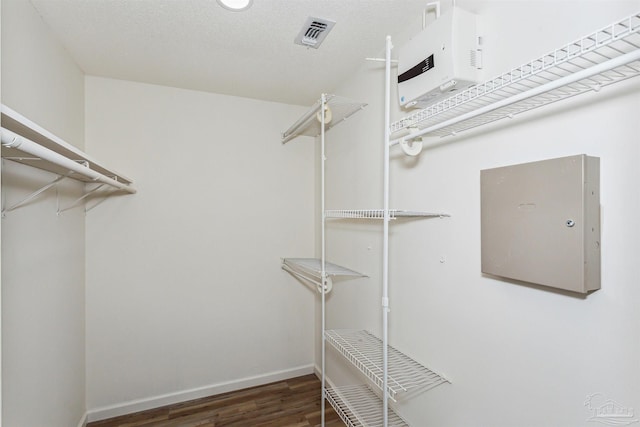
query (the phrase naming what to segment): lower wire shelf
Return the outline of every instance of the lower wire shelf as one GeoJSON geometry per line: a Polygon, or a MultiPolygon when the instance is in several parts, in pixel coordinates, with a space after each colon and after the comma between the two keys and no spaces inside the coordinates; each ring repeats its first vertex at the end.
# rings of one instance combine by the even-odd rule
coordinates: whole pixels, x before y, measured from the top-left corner
{"type": "MultiPolygon", "coordinates": [[[[325,334],[326,340],[381,390],[383,389],[383,368],[382,341],[376,336],[365,330],[328,330],[325,334]]],[[[395,401],[398,393],[406,393],[424,391],[449,381],[441,375],[433,371],[391,346],[388,346],[388,376],[387,387],[389,397],[395,401]]]]}
{"type": "MultiPolygon", "coordinates": [[[[325,394],[328,401],[343,421],[349,427],[381,427],[384,425],[382,409],[382,401],[370,388],[365,385],[357,385],[355,386],[349,386],[325,389],[325,394]]],[[[404,420],[389,407],[388,418],[388,427],[407,427],[410,425],[404,420]]]]}

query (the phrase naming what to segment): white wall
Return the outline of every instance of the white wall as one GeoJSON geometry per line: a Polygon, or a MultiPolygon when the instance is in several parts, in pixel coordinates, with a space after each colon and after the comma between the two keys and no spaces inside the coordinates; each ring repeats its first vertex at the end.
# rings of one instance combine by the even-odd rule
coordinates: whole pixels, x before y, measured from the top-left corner
{"type": "MultiPolygon", "coordinates": [[[[394,148],[391,175],[391,204],[393,208],[448,212],[452,218],[398,222],[392,225],[390,273],[390,342],[453,381],[403,402],[399,410],[413,426],[555,426],[586,425],[592,413],[584,404],[587,396],[598,392],[628,408],[640,408],[640,316],[637,307],[640,289],[637,285],[640,227],[635,219],[640,215],[640,199],[636,184],[640,181],[637,112],[640,108],[640,82],[632,80],[615,86],[448,139],[449,143],[425,150],[417,160],[410,160],[394,148]],[[480,169],[582,153],[601,158],[602,252],[602,289],[584,298],[537,287],[511,283],[483,276],[480,271],[480,169]]],[[[527,2],[457,1],[458,5],[477,12],[486,52],[485,78],[491,77],[638,10],[639,2],[527,2]]],[[[328,209],[382,207],[383,72],[378,66],[368,64],[337,92],[371,104],[365,111],[332,132],[328,148],[328,209]]],[[[381,226],[362,223],[331,222],[328,237],[328,258],[368,274],[372,278],[334,285],[328,308],[329,328],[364,328],[380,332],[381,226]]],[[[338,384],[362,380],[329,350],[331,379],[338,384]]],[[[394,102],[393,120],[403,117],[394,102]]],[[[393,39],[398,47],[402,41],[402,35],[393,39]]],[[[418,19],[409,32],[419,30],[418,19]]]]}
{"type": "Polygon", "coordinates": [[[84,145],[84,87],[82,83],[84,75],[82,71],[54,36],[28,0],[2,0],[3,13],[2,22],[2,49],[3,103],[68,142],[82,149],[84,145]]]}
{"type": "MultiPolygon", "coordinates": [[[[75,426],[82,420],[85,410],[84,255],[84,215],[80,209],[56,215],[57,203],[68,205],[82,193],[82,185],[73,181],[65,181],[27,205],[9,213],[2,220],[2,398],[3,402],[2,425],[7,427],[40,426],[62,427],[75,426]]],[[[49,32],[29,2],[22,0],[2,0],[2,102],[72,144],[82,147],[84,130],[84,85],[83,74],[49,32]]],[[[2,160],[2,191],[3,207],[12,204],[54,179],[54,175],[2,160]]]]}
{"type": "Polygon", "coordinates": [[[314,146],[311,138],[301,138],[282,147],[279,135],[303,113],[306,108],[178,89],[91,77],[86,80],[86,143],[88,152],[131,176],[139,193],[109,200],[87,215],[87,331],[88,405],[92,419],[249,384],[310,371],[313,361],[313,293],[280,269],[280,256],[314,256],[314,146]]]}

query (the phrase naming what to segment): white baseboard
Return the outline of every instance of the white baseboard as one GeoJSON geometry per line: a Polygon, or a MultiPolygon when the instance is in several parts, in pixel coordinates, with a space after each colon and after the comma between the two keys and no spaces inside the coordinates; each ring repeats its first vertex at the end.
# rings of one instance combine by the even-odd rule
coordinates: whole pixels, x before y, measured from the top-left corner
{"type": "Polygon", "coordinates": [[[77,426],[78,427],[86,427],[87,422],[88,418],[88,413],[87,415],[86,411],[80,420],[77,426]]]}
{"type": "Polygon", "coordinates": [[[85,417],[85,422],[90,421],[92,422],[168,405],[219,394],[251,387],[262,385],[287,379],[310,374],[315,373],[315,368],[313,364],[303,366],[256,376],[244,378],[237,380],[219,383],[192,389],[121,403],[89,410],[85,417]]]}
{"type": "Polygon", "coordinates": [[[321,369],[319,365],[315,364],[313,367],[314,371],[314,373],[320,380],[322,375],[321,369]]]}

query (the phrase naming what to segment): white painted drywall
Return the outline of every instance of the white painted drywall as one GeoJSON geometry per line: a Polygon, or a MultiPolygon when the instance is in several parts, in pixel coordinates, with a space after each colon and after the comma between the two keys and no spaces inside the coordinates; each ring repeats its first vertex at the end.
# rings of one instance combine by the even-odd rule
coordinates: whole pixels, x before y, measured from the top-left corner
{"type": "Polygon", "coordinates": [[[68,142],[82,149],[84,141],[84,87],[82,83],[84,74],[52,33],[28,0],[2,0],[2,47],[3,103],[68,142]]]}
{"type": "MultiPolygon", "coordinates": [[[[610,399],[627,408],[640,408],[640,326],[638,272],[640,198],[638,190],[640,82],[636,79],[473,131],[440,142],[449,142],[424,151],[416,160],[405,157],[394,148],[391,175],[391,208],[449,212],[452,218],[397,222],[392,225],[390,253],[390,342],[449,378],[453,382],[404,401],[398,409],[413,426],[567,426],[588,425],[594,409],[584,405],[589,396],[599,392],[592,404],[610,399]],[[584,298],[482,276],[480,269],[480,170],[487,168],[583,153],[601,158],[602,250],[602,289],[584,298]]],[[[485,78],[491,77],[637,11],[640,2],[457,1],[459,6],[475,10],[485,43],[485,78]]],[[[382,207],[383,73],[378,65],[366,65],[338,91],[343,95],[367,102],[371,105],[346,125],[334,130],[328,148],[328,209],[382,207]]],[[[328,255],[333,261],[369,274],[371,278],[334,286],[328,306],[328,327],[380,329],[381,226],[333,221],[328,233],[328,255]]],[[[328,349],[331,380],[339,384],[363,380],[328,349]]],[[[393,119],[402,117],[394,98],[393,119]]],[[[398,47],[403,37],[393,38],[398,47]]],[[[419,31],[419,16],[413,30],[419,31]]]]}
{"type": "Polygon", "coordinates": [[[87,215],[87,331],[88,403],[90,414],[105,414],[104,408],[125,409],[140,399],[153,403],[168,394],[177,400],[186,391],[228,383],[242,385],[244,380],[313,365],[313,314],[315,294],[280,269],[280,257],[314,256],[314,140],[304,137],[282,146],[279,135],[307,109],[301,107],[95,77],[86,78],[86,145],[90,153],[130,175],[138,191],[137,195],[111,198],[87,215]]]}
{"type": "MultiPolygon", "coordinates": [[[[83,185],[74,181],[64,181],[26,206],[6,214],[2,221],[2,425],[8,427],[39,426],[65,427],[78,425],[85,413],[84,248],[84,215],[81,208],[56,216],[57,202],[66,207],[82,194],[83,185]]],[[[2,0],[2,102],[72,144],[82,147],[84,130],[84,75],[55,40],[28,1],[16,0],[2,0]]],[[[52,174],[3,160],[2,173],[2,194],[4,207],[14,203],[56,178],[52,174]]]]}

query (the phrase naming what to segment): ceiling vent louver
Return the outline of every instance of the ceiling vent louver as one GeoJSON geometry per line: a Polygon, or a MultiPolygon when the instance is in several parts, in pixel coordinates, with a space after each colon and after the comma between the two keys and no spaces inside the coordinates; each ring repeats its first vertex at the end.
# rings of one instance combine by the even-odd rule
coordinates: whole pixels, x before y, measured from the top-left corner
{"type": "Polygon", "coordinates": [[[335,24],[335,21],[319,18],[309,17],[294,41],[296,44],[317,49],[326,37],[335,24]]]}

